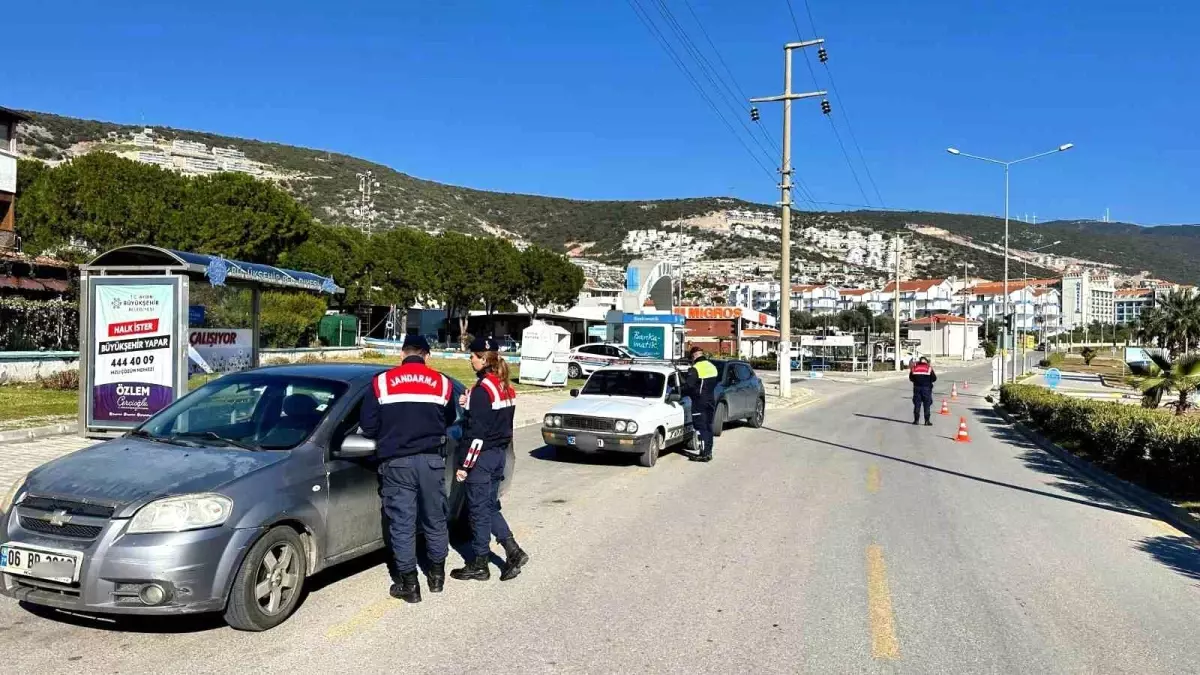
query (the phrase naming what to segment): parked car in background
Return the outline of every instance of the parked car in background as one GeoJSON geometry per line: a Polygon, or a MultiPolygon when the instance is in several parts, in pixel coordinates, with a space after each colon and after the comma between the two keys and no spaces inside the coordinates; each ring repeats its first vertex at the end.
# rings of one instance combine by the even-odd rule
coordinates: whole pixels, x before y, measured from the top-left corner
{"type": "Polygon", "coordinates": [[[765,389],[761,380],[746,361],[738,360],[712,360],[719,373],[716,394],[717,410],[713,419],[714,435],[720,436],[728,423],[735,421],[745,421],[751,426],[757,428],[765,423],[765,389]]]}
{"type": "Polygon", "coordinates": [[[573,379],[580,379],[604,367],[624,363],[632,363],[636,357],[626,346],[618,344],[593,343],[580,346],[571,350],[568,366],[568,378],[573,379]]]}
{"type": "MultiPolygon", "coordinates": [[[[272,628],[288,618],[302,597],[307,578],[328,567],[383,548],[374,442],[358,435],[360,405],[384,367],[354,364],[267,367],[226,375],[193,391],[126,435],[56,459],[36,469],[0,494],[0,593],[23,602],[82,613],[158,615],[218,612],[236,629],[258,631],[272,628]]],[[[463,414],[456,404],[464,385],[452,380],[454,408],[447,417],[446,460],[430,455],[430,461],[445,462],[450,518],[462,513],[462,484],[452,478],[463,457],[457,448],[463,414]]]]}

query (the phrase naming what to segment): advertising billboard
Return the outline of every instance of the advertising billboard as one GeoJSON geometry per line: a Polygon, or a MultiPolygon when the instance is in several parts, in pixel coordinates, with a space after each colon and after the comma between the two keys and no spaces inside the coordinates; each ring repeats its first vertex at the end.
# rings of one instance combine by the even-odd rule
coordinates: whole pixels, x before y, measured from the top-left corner
{"type": "Polygon", "coordinates": [[[178,366],[176,356],[179,345],[179,278],[113,278],[93,278],[90,285],[91,329],[88,414],[88,426],[121,428],[136,426],[167,406],[184,392],[178,391],[178,366]]]}

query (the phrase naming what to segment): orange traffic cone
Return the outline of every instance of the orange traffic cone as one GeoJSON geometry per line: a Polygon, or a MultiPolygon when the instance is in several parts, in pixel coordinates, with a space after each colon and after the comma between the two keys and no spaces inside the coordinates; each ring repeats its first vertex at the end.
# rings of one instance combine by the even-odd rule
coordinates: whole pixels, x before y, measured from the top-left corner
{"type": "Polygon", "coordinates": [[[956,383],[952,383],[951,400],[958,401],[957,387],[956,383]]]}
{"type": "Polygon", "coordinates": [[[940,415],[949,415],[950,411],[948,407],[946,399],[943,399],[941,410],[939,412],[940,415]]]}
{"type": "Polygon", "coordinates": [[[956,442],[965,443],[971,442],[966,422],[965,417],[960,417],[960,421],[959,428],[957,433],[956,442]]]}
{"type": "Polygon", "coordinates": [[[965,381],[964,382],[964,391],[969,390],[969,382],[965,381]]]}

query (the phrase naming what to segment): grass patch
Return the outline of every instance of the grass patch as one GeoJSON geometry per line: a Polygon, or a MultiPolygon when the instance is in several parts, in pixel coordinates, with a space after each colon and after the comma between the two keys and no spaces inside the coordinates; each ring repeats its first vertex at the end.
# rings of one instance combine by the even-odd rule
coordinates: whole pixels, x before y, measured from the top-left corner
{"type": "Polygon", "coordinates": [[[78,395],[77,391],[48,389],[35,385],[7,385],[0,388],[0,422],[28,418],[40,418],[54,416],[72,416],[76,414],[78,405],[78,395]]]}

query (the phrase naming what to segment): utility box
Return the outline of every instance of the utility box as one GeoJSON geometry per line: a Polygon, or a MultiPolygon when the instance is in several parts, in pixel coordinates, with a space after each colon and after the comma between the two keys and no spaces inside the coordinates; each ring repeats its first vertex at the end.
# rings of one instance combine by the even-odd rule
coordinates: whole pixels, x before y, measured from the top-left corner
{"type": "Polygon", "coordinates": [[[358,321],[356,316],[339,314],[325,315],[320,321],[318,327],[318,337],[322,344],[333,347],[342,347],[355,346],[357,342],[357,336],[358,321]]]}
{"type": "Polygon", "coordinates": [[[560,387],[566,385],[570,352],[571,333],[560,327],[539,321],[535,321],[522,332],[519,381],[523,384],[530,384],[549,387],[560,387]]]}

